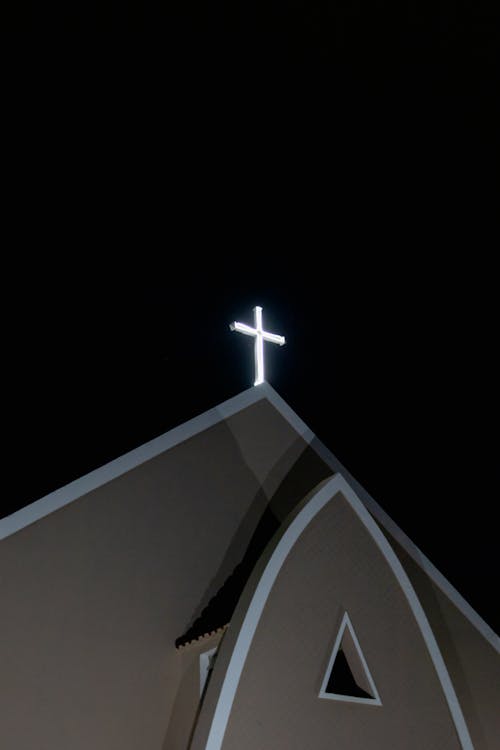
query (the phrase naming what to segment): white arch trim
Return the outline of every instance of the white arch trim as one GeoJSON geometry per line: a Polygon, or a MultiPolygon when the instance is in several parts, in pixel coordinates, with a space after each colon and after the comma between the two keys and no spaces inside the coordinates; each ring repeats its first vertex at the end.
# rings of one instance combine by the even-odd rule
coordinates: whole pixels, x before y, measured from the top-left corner
{"type": "Polygon", "coordinates": [[[296,516],[279,541],[270,558],[258,583],[242,623],[226,672],[215,709],[204,750],[220,750],[243,668],[259,621],[273,585],[289,553],[306,527],[328,502],[339,492],[345,497],[378,546],[396,577],[417,622],[437,673],[463,750],[474,750],[464,717],[442,656],[425,614],[407,575],[391,547],[374,520],[343,477],[338,473],[319,489],[296,516]]]}

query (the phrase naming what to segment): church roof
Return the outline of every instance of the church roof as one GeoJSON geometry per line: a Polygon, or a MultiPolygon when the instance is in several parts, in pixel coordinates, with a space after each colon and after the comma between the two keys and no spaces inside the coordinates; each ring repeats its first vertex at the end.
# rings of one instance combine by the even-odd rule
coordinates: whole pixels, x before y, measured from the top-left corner
{"type": "MultiPolygon", "coordinates": [[[[499,650],[499,639],[491,629],[380,506],[327,448],[319,441],[308,427],[267,382],[251,388],[40,499],[20,510],[0,520],[0,540],[9,537],[101,488],[214,428],[228,425],[249,468],[264,485],[270,481],[265,475],[269,468],[259,451],[259,444],[263,442],[262,451],[269,449],[259,432],[270,413],[280,416],[295,438],[286,437],[292,454],[294,438],[308,449],[297,448],[297,464],[307,455],[307,461],[321,462],[322,468],[316,467],[316,481],[323,479],[328,474],[341,473],[384,532],[417,567],[421,569],[437,588],[444,593],[490,644],[499,650]],[[243,414],[251,414],[252,418],[245,428],[246,433],[238,432],[243,414]],[[250,459],[246,452],[252,453],[250,459]]],[[[234,605],[260,553],[279,523],[290,509],[291,499],[286,500],[279,519],[270,512],[264,497],[259,512],[260,524],[255,520],[239,554],[233,559],[234,565],[225,568],[225,573],[212,590],[208,600],[183,635],[176,640],[178,646],[225,626],[229,621],[234,605]]],[[[310,487],[300,485],[300,471],[294,475],[297,496],[293,502],[306,494],[310,487]]],[[[220,512],[226,512],[227,498],[221,501],[220,512]]],[[[279,455],[269,458],[271,464],[278,461],[279,455]]],[[[286,481],[286,477],[280,476],[274,482],[286,481]]],[[[274,493],[269,489],[268,498],[274,493]]]]}
{"type": "MultiPolygon", "coordinates": [[[[198,434],[221,422],[265,397],[270,387],[265,383],[260,389],[251,388],[192,419],[92,471],[4,518],[0,519],[0,540],[13,534],[82,497],[92,491],[127,473],[198,434]]],[[[304,424],[303,431],[308,431],[304,424]]]]}

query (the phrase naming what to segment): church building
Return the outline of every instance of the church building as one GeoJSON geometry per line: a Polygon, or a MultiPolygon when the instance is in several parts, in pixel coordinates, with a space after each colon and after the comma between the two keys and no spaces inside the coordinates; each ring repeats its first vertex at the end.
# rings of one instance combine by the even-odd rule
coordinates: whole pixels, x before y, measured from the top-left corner
{"type": "Polygon", "coordinates": [[[10,750],[374,750],[494,750],[500,746],[500,666],[498,637],[271,387],[263,382],[0,521],[0,747],[10,750]]]}

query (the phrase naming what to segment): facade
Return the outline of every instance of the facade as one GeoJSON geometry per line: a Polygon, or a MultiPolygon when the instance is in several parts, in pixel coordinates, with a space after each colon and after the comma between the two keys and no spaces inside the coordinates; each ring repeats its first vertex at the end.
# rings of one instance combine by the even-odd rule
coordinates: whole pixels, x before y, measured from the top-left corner
{"type": "Polygon", "coordinates": [[[0,586],[2,606],[0,649],[0,745],[11,750],[231,750],[311,750],[401,747],[411,750],[495,749],[500,735],[500,678],[499,639],[267,383],[259,385],[0,521],[0,586]]]}

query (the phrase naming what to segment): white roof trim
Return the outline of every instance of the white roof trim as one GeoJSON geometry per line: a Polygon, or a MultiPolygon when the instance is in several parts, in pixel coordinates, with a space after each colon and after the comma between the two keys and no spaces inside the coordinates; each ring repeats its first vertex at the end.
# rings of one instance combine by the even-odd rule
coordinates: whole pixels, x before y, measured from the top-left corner
{"type": "Polygon", "coordinates": [[[225,419],[266,397],[266,383],[260,386],[251,388],[173,429],[79,478],[0,520],[0,540],[6,538],[88,493],[111,481],[225,419]]]}
{"type": "Polygon", "coordinates": [[[291,523],[277,544],[261,576],[244,617],[223,681],[204,750],[220,750],[243,668],[258,624],[272,587],[290,551],[304,530],[321,509],[340,492],[346,498],[382,553],[397,579],[411,609],[426,645],[442,688],[463,750],[474,750],[465,720],[439,648],[425,614],[408,577],[386,538],[370,514],[343,477],[338,474],[322,486],[305,505],[291,523]]]}

